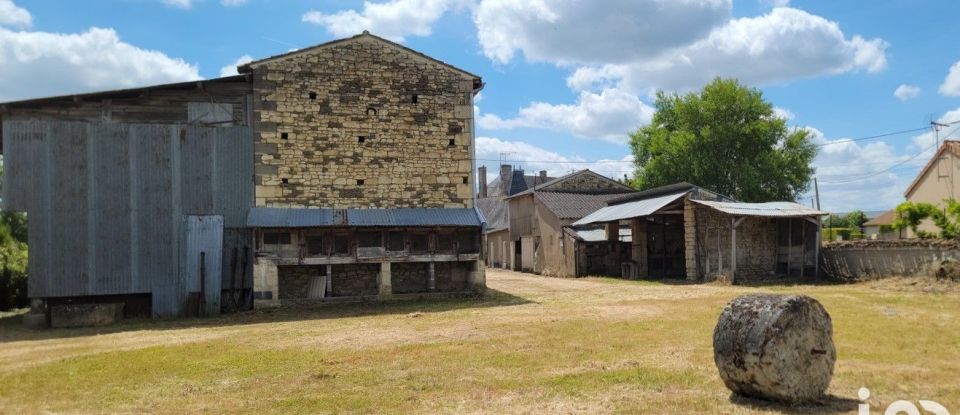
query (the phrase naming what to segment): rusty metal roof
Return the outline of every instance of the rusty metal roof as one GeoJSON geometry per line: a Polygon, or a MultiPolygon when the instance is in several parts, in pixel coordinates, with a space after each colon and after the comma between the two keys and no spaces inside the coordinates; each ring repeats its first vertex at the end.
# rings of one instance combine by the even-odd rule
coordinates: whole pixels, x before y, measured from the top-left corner
{"type": "Polygon", "coordinates": [[[258,207],[251,209],[247,217],[248,227],[267,228],[335,227],[378,227],[401,226],[450,226],[481,227],[483,222],[476,209],[468,208],[445,209],[441,208],[406,208],[384,209],[331,209],[258,207]]]}
{"type": "Polygon", "coordinates": [[[829,213],[825,212],[792,202],[740,203],[742,202],[723,202],[696,200],[692,200],[692,202],[707,206],[727,214],[741,216],[784,217],[794,217],[817,216],[828,215],[829,213]]]}

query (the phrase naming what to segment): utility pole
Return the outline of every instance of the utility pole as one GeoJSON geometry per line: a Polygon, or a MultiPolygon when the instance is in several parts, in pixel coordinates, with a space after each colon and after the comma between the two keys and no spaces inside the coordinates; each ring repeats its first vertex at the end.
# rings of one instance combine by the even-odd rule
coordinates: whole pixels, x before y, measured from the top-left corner
{"type": "Polygon", "coordinates": [[[815,195],[816,205],[816,209],[820,211],[820,202],[818,186],[817,178],[815,176],[814,179],[815,195]]]}

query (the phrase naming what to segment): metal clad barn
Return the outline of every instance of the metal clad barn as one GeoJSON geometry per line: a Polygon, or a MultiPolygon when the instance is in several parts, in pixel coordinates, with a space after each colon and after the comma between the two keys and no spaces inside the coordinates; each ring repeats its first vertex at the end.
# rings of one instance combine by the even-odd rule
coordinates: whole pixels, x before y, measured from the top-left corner
{"type": "Polygon", "coordinates": [[[154,315],[176,315],[185,313],[186,300],[179,287],[185,286],[180,273],[183,215],[223,216],[223,261],[212,267],[225,288],[251,283],[251,270],[238,265],[250,261],[235,254],[250,255],[250,233],[243,229],[247,211],[253,204],[253,132],[249,126],[215,127],[181,125],[25,120],[4,120],[2,132],[6,173],[4,177],[4,206],[6,210],[26,211],[30,222],[29,245],[31,249],[29,291],[31,297],[68,297],[133,294],[153,294],[154,315]]]}

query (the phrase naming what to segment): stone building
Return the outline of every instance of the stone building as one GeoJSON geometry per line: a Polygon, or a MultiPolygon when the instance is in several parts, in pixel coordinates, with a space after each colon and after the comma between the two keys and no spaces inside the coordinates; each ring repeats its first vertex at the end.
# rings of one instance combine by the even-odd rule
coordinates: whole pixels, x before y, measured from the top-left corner
{"type": "Polygon", "coordinates": [[[248,225],[256,231],[258,258],[254,274],[258,301],[354,297],[433,292],[468,291],[484,288],[483,265],[480,259],[482,221],[475,206],[473,97],[483,86],[480,77],[365,32],[361,35],[244,64],[238,71],[253,76],[253,108],[257,122],[255,170],[255,207],[251,210],[248,225]]]}
{"type": "Polygon", "coordinates": [[[501,164],[498,176],[488,183],[486,166],[478,167],[478,185],[477,206],[484,217],[487,225],[485,229],[483,242],[486,266],[511,269],[515,261],[507,252],[510,245],[509,220],[509,206],[507,198],[536,186],[552,181],[556,178],[548,176],[546,171],[541,171],[536,175],[526,175],[523,169],[516,168],[508,164],[501,164]]]}
{"type": "Polygon", "coordinates": [[[581,170],[536,186],[508,197],[508,229],[499,246],[488,247],[488,251],[495,261],[515,270],[553,276],[575,276],[575,263],[565,252],[568,247],[563,237],[564,228],[586,215],[607,205],[608,201],[616,199],[635,191],[628,186],[589,170],[581,170]]]}
{"type": "Polygon", "coordinates": [[[249,308],[256,298],[261,302],[377,298],[398,294],[472,291],[484,288],[484,269],[480,258],[482,219],[475,207],[473,96],[484,86],[478,76],[367,33],[242,65],[238,76],[120,90],[0,103],[4,165],[3,208],[27,212],[29,219],[29,295],[43,322],[50,308],[68,304],[108,303],[123,305],[124,313],[163,316],[202,314],[249,308]]]}
{"type": "MultiPolygon", "coordinates": [[[[577,263],[577,275],[596,273],[596,268],[606,268],[606,274],[621,275],[628,278],[683,278],[700,281],[722,278],[737,282],[782,276],[811,277],[817,275],[820,241],[820,217],[826,213],[791,202],[741,203],[691,184],[680,183],[631,194],[611,201],[607,205],[572,224],[574,229],[600,225],[605,229],[606,241],[593,246],[593,251],[599,251],[599,259],[591,262],[590,244],[582,244],[583,249],[568,252],[577,263]],[[630,240],[622,238],[622,229],[629,227],[630,240]]],[[[577,237],[575,232],[568,232],[568,239],[577,237]]]]}

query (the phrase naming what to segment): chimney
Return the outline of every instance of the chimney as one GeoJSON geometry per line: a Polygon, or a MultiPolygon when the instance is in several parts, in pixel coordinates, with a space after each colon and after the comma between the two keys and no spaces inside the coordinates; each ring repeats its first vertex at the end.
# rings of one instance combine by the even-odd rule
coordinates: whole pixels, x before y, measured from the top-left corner
{"type": "Polygon", "coordinates": [[[512,179],[512,166],[508,164],[501,164],[500,169],[500,190],[501,194],[497,196],[509,196],[511,187],[512,179]]]}
{"type": "Polygon", "coordinates": [[[487,198],[487,182],[486,167],[482,166],[478,168],[479,184],[479,194],[478,198],[487,198]]]}
{"type": "Polygon", "coordinates": [[[545,183],[547,180],[547,171],[545,170],[541,170],[539,173],[540,184],[541,183],[545,183]]]}

